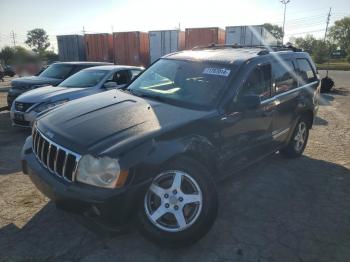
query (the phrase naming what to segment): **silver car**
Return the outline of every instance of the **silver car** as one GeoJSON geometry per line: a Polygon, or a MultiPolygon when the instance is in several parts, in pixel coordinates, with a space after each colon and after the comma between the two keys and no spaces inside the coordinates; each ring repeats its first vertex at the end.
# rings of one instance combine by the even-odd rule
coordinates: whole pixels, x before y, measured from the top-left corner
{"type": "Polygon", "coordinates": [[[53,86],[48,86],[35,89],[21,95],[12,103],[10,114],[13,125],[25,127],[31,127],[39,114],[46,112],[57,106],[61,105],[69,101],[112,89],[125,87],[128,83],[140,73],[145,68],[139,67],[116,65],[110,65],[106,66],[98,66],[85,69],[71,76],[55,87],[53,86]]]}

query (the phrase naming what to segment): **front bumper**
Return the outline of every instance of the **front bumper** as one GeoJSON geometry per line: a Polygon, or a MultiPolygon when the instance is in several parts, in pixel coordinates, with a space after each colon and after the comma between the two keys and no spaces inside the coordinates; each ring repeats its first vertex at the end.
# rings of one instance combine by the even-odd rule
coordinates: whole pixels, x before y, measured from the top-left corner
{"type": "Polygon", "coordinates": [[[34,184],[42,193],[55,202],[57,206],[67,211],[93,219],[99,223],[104,223],[110,225],[120,226],[128,223],[131,217],[136,210],[140,199],[145,193],[151,181],[146,181],[136,185],[127,185],[123,188],[119,189],[107,189],[99,188],[75,182],[68,182],[50,172],[40,164],[31,149],[32,138],[28,137],[22,151],[22,165],[23,173],[28,174],[31,180],[34,184]]]}
{"type": "Polygon", "coordinates": [[[39,113],[37,113],[34,111],[26,112],[16,111],[14,108],[14,106],[12,106],[10,112],[10,116],[12,123],[12,125],[16,126],[25,127],[32,127],[39,113]],[[19,120],[15,118],[15,114],[19,114],[23,116],[23,120],[19,120]]]}

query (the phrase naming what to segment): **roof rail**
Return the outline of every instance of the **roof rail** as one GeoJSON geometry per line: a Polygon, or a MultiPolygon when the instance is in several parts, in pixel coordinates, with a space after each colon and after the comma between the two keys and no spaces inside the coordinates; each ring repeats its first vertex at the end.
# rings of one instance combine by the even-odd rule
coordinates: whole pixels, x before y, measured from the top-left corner
{"type": "Polygon", "coordinates": [[[203,46],[196,46],[191,49],[193,50],[212,49],[222,49],[231,48],[235,49],[246,48],[246,49],[251,48],[256,48],[263,49],[256,54],[260,55],[264,55],[267,54],[271,51],[275,52],[280,51],[287,51],[300,52],[303,50],[298,48],[297,48],[289,44],[285,46],[284,45],[280,46],[271,46],[257,45],[245,46],[233,44],[234,45],[220,44],[209,44],[211,45],[203,46]]]}

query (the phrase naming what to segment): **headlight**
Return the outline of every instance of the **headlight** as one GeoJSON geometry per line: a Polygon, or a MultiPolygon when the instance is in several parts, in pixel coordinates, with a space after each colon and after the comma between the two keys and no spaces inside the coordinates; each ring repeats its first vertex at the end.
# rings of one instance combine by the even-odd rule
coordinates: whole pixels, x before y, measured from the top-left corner
{"type": "Polygon", "coordinates": [[[52,108],[62,104],[68,102],[68,100],[61,100],[59,101],[54,102],[50,103],[47,103],[39,105],[35,108],[34,109],[35,112],[39,113],[52,108]]]}
{"type": "Polygon", "coordinates": [[[123,186],[126,180],[128,173],[127,171],[121,171],[120,166],[118,160],[107,157],[100,158],[96,158],[90,155],[86,155],[81,158],[79,162],[76,176],[76,180],[83,183],[95,186],[107,188],[114,188],[118,187],[123,186]]]}

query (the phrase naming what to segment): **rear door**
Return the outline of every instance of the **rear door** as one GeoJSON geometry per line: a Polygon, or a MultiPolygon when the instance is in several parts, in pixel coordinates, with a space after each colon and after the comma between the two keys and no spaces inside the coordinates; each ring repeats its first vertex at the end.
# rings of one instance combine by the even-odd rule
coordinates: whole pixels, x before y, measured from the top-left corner
{"type": "Polygon", "coordinates": [[[293,125],[293,122],[295,118],[295,113],[297,105],[298,94],[298,90],[295,90],[298,86],[296,69],[295,68],[295,64],[292,58],[286,58],[278,57],[272,62],[273,86],[273,96],[272,98],[273,102],[276,106],[276,112],[273,123],[273,130],[272,135],[275,142],[276,146],[285,141],[293,125]]]}

